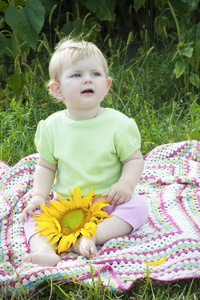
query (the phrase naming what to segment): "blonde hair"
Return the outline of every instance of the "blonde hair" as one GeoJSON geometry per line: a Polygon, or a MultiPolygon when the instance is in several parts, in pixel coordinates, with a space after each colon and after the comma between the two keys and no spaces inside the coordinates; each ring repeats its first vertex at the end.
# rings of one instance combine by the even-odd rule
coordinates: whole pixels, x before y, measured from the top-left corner
{"type": "Polygon", "coordinates": [[[47,83],[47,87],[49,87],[53,82],[57,82],[59,83],[62,70],[63,64],[69,66],[75,63],[80,60],[91,56],[95,56],[100,58],[101,59],[106,76],[108,76],[108,66],[105,57],[97,46],[90,42],[82,41],[76,41],[72,39],[67,39],[65,38],[60,41],[55,47],[55,51],[52,56],[49,65],[49,73],[50,79],[47,83]]]}

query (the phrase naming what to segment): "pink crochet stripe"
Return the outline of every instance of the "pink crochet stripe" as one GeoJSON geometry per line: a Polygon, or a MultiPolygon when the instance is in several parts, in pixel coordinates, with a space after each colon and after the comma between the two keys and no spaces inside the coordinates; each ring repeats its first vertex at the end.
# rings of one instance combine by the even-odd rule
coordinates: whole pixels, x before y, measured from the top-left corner
{"type": "MultiPolygon", "coordinates": [[[[22,259],[30,250],[26,242],[23,227],[19,220],[20,213],[31,199],[33,175],[38,156],[34,154],[24,158],[12,168],[3,163],[0,164],[0,227],[1,231],[0,240],[0,289],[6,286],[11,288],[16,294],[23,289],[26,294],[32,294],[40,285],[48,280],[70,282],[74,280],[78,282],[87,280],[87,284],[94,284],[100,279],[102,288],[108,288],[117,294],[129,290],[136,281],[146,276],[146,266],[143,261],[151,262],[168,257],[164,263],[158,266],[149,266],[150,278],[155,281],[163,283],[174,281],[179,279],[194,278],[200,278],[200,152],[200,142],[194,140],[158,146],[145,156],[145,167],[143,175],[135,190],[136,192],[145,196],[149,204],[150,212],[148,221],[137,231],[129,235],[111,240],[98,248],[100,256],[89,261],[83,257],[73,253],[68,252],[61,254],[62,262],[56,267],[52,268],[26,263],[22,264],[22,259]],[[93,271],[93,279],[91,275],[91,267],[93,271]]],[[[6,293],[12,295],[8,288],[6,293]]]]}

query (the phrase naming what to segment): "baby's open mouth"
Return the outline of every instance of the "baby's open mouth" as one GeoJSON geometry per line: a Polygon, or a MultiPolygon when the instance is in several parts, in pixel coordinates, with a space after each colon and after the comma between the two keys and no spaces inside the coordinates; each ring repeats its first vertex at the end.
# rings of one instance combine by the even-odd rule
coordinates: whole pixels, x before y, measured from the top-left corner
{"type": "Polygon", "coordinates": [[[91,89],[87,89],[83,91],[82,90],[81,94],[88,93],[93,93],[95,92],[91,89]]]}

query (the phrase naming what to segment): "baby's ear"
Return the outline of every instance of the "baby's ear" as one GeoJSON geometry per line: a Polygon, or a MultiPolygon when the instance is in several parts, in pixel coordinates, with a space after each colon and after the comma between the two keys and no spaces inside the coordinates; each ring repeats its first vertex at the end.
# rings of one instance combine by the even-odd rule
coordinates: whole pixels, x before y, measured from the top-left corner
{"type": "Polygon", "coordinates": [[[107,81],[108,89],[109,89],[112,83],[112,78],[111,77],[107,77],[107,81]]]}
{"type": "Polygon", "coordinates": [[[49,87],[51,91],[55,97],[56,98],[59,100],[62,100],[63,98],[62,91],[61,93],[60,87],[58,82],[53,82],[51,83],[50,83],[49,87]]]}
{"type": "Polygon", "coordinates": [[[112,78],[111,77],[107,77],[106,82],[107,85],[106,90],[106,94],[107,94],[109,90],[112,83],[112,78]]]}

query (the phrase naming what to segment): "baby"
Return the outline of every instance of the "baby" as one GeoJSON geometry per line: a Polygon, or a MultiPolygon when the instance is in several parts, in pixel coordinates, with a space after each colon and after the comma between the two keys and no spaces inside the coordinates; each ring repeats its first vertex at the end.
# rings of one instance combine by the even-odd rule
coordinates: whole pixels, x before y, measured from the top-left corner
{"type": "Polygon", "coordinates": [[[48,84],[50,91],[54,97],[66,104],[66,109],[53,114],[45,120],[40,121],[36,132],[35,141],[39,154],[39,158],[34,175],[33,192],[33,197],[22,213],[22,219],[25,223],[25,230],[27,241],[30,245],[31,253],[24,258],[24,262],[29,262],[47,266],[54,266],[62,260],[54,248],[50,245],[51,241],[46,241],[47,237],[35,231],[33,215],[40,211],[40,205],[48,201],[51,188],[55,180],[55,192],[59,194],[66,200],[68,190],[80,185],[82,195],[88,194],[93,187],[95,194],[105,197],[110,205],[104,209],[111,215],[97,225],[95,236],[88,238],[82,235],[75,244],[71,247],[74,252],[83,255],[88,258],[92,258],[98,255],[97,245],[101,245],[110,239],[122,236],[137,230],[148,220],[148,206],[144,197],[133,193],[135,187],[142,175],[144,164],[142,155],[140,151],[141,141],[139,130],[134,120],[113,109],[100,107],[109,90],[113,79],[109,77],[107,63],[101,51],[92,43],[84,41],[79,42],[64,39],[57,46],[50,62],[49,68],[50,80],[48,84]]]}

